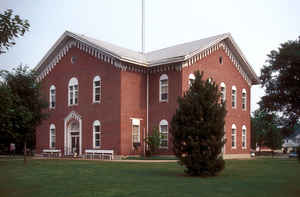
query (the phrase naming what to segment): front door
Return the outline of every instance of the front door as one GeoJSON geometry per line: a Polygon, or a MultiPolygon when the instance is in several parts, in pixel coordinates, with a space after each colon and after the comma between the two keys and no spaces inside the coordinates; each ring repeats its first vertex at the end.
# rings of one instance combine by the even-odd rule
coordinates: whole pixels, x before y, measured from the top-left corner
{"type": "Polygon", "coordinates": [[[77,154],[75,155],[79,155],[79,147],[80,139],[79,132],[75,132],[77,133],[71,133],[71,152],[73,155],[77,154]]]}

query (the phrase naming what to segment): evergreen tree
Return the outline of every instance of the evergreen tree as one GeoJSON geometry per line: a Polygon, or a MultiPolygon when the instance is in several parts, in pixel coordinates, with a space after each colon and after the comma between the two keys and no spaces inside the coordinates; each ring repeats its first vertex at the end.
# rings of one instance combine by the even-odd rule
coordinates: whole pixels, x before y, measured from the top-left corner
{"type": "Polygon", "coordinates": [[[198,70],[195,74],[195,80],[191,82],[191,86],[187,92],[185,92],[184,96],[178,98],[178,107],[175,114],[172,119],[171,124],[171,132],[173,139],[173,150],[181,165],[185,166],[187,174],[194,176],[215,176],[224,169],[225,165],[222,154],[222,149],[225,143],[224,136],[224,128],[226,112],[225,103],[220,103],[220,92],[217,85],[213,82],[206,81],[202,80],[203,76],[203,71],[201,74],[198,70]]]}

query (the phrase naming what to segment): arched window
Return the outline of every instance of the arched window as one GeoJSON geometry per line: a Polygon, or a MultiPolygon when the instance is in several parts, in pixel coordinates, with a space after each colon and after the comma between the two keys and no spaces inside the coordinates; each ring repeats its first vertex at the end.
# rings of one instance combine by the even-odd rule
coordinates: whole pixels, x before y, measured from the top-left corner
{"type": "Polygon", "coordinates": [[[101,144],[101,125],[99,120],[95,120],[93,123],[93,148],[100,148],[101,144]]]}
{"type": "Polygon", "coordinates": [[[225,103],[226,99],[226,86],[224,82],[221,82],[220,86],[221,92],[221,103],[225,103]]]}
{"type": "Polygon", "coordinates": [[[50,108],[53,109],[55,108],[56,104],[56,87],[53,85],[51,85],[50,90],[50,94],[49,98],[50,108]]]}
{"type": "Polygon", "coordinates": [[[161,120],[160,123],[159,127],[160,135],[160,148],[168,148],[168,124],[167,120],[161,120]]]}
{"type": "Polygon", "coordinates": [[[209,84],[210,83],[212,83],[212,78],[210,76],[208,79],[209,84]]]}
{"type": "Polygon", "coordinates": [[[93,102],[96,103],[100,103],[101,93],[101,78],[99,76],[95,76],[93,80],[93,102]]]}
{"type": "Polygon", "coordinates": [[[72,105],[77,105],[78,103],[78,82],[77,78],[74,77],[70,79],[68,86],[69,90],[68,95],[70,96],[68,97],[69,103],[67,104],[72,105]]]}
{"type": "Polygon", "coordinates": [[[234,123],[232,126],[232,148],[236,148],[236,126],[234,123]]]}
{"type": "Polygon", "coordinates": [[[49,142],[49,148],[55,148],[56,146],[56,129],[54,124],[51,124],[50,126],[50,130],[49,135],[50,133],[49,142]]]}
{"type": "Polygon", "coordinates": [[[245,89],[242,89],[242,110],[246,110],[247,102],[247,94],[245,89]]]}
{"type": "Polygon", "coordinates": [[[237,91],[236,86],[232,86],[232,108],[236,108],[236,95],[237,91]]]}
{"type": "Polygon", "coordinates": [[[188,84],[189,82],[189,87],[191,87],[195,80],[195,76],[192,72],[190,75],[189,73],[189,79],[188,84]]]}
{"type": "Polygon", "coordinates": [[[246,144],[246,134],[247,130],[245,125],[243,125],[242,128],[242,148],[245,149],[246,149],[247,145],[246,144]]]}
{"type": "Polygon", "coordinates": [[[168,100],[168,76],[165,74],[164,74],[160,76],[160,101],[163,102],[167,102],[168,100]]]}

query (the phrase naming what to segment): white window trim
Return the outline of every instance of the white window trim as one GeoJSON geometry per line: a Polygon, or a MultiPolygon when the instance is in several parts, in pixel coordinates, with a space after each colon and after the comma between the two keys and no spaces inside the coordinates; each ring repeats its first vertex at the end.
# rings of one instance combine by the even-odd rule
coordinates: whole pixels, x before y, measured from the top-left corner
{"type": "Polygon", "coordinates": [[[160,76],[159,85],[159,101],[162,102],[168,102],[169,96],[169,82],[167,74],[163,74],[160,76]],[[164,85],[168,87],[167,95],[167,99],[162,99],[162,86],[161,81],[163,80],[167,80],[168,84],[167,82],[167,85],[164,85]]]}
{"type": "Polygon", "coordinates": [[[71,106],[78,105],[79,101],[79,84],[77,78],[73,77],[72,77],[69,82],[68,87],[68,106],[71,106]],[[73,86],[73,94],[72,98],[73,104],[70,103],[70,87],[73,86]],[[75,85],[77,85],[77,103],[75,103],[75,92],[76,92],[74,88],[75,85]]]}
{"type": "Polygon", "coordinates": [[[55,109],[56,105],[56,87],[53,85],[51,85],[49,91],[49,108],[51,109],[55,109]],[[52,105],[52,101],[53,103],[52,99],[52,95],[51,91],[54,90],[55,90],[55,95],[54,93],[55,99],[55,103],[53,107],[52,105]]]}
{"type": "Polygon", "coordinates": [[[231,93],[231,105],[233,109],[236,109],[237,107],[237,90],[236,86],[232,86],[231,93]],[[233,100],[232,96],[233,97],[232,91],[235,90],[234,100],[233,100]],[[235,104],[233,107],[232,105],[233,101],[235,104]]]}
{"type": "MultiPolygon", "coordinates": [[[[224,98],[224,104],[226,101],[226,86],[224,82],[221,82],[220,87],[222,88],[223,86],[224,90],[223,94],[224,96],[223,95],[224,98]]],[[[221,99],[222,101],[222,98],[221,99]]]]}
{"type": "Polygon", "coordinates": [[[247,93],[246,89],[242,89],[242,109],[244,111],[248,110],[247,109],[247,93]],[[245,100],[245,108],[243,108],[243,103],[245,100]],[[243,94],[245,94],[245,98],[243,95],[243,94]]]}
{"type": "Polygon", "coordinates": [[[192,85],[192,81],[195,81],[195,75],[192,73],[190,74],[189,75],[188,84],[190,88],[192,85]]]}
{"type": "Polygon", "coordinates": [[[134,143],[141,143],[141,134],[140,129],[141,131],[140,126],[140,120],[142,119],[132,118],[131,117],[132,123],[132,133],[131,131],[132,137],[132,146],[133,144],[134,143]],[[138,126],[138,142],[134,142],[133,128],[133,126],[138,126]]]}
{"type": "Polygon", "coordinates": [[[245,125],[243,125],[242,128],[242,149],[247,149],[247,129],[245,125]],[[243,141],[244,143],[243,137],[245,137],[245,146],[243,146],[243,141]],[[246,133],[243,132],[244,130],[245,132],[246,133]]]}
{"type": "Polygon", "coordinates": [[[236,139],[237,133],[237,129],[235,124],[232,125],[231,134],[231,147],[232,149],[236,149],[237,148],[236,144],[237,146],[237,137],[236,139]],[[234,137],[234,146],[232,146],[232,137],[234,137]],[[235,130],[235,132],[233,135],[232,130],[235,130]]]}
{"type": "Polygon", "coordinates": [[[159,126],[159,132],[161,137],[162,133],[161,126],[166,125],[167,127],[167,133],[166,131],[167,137],[167,146],[161,146],[162,138],[160,144],[160,149],[168,149],[169,143],[168,136],[169,138],[169,130],[168,121],[164,119],[162,121],[161,119],[159,126]]]}
{"type": "Polygon", "coordinates": [[[101,146],[101,124],[99,120],[95,120],[93,123],[93,148],[95,149],[99,149],[101,146]],[[99,146],[96,146],[96,133],[95,126],[99,126],[99,146]]]}
{"type": "Polygon", "coordinates": [[[49,149],[56,148],[52,146],[52,136],[53,136],[51,132],[53,129],[55,133],[55,143],[56,141],[56,128],[54,124],[50,124],[49,135],[49,148],[51,148],[49,149]]]}
{"type": "Polygon", "coordinates": [[[97,76],[94,77],[93,82],[93,103],[100,103],[101,101],[101,92],[102,94],[101,89],[101,77],[97,75],[97,76]],[[96,88],[99,88],[100,90],[99,101],[96,101],[96,88]],[[96,87],[95,84],[96,81],[99,81],[100,83],[100,85],[96,87]]]}

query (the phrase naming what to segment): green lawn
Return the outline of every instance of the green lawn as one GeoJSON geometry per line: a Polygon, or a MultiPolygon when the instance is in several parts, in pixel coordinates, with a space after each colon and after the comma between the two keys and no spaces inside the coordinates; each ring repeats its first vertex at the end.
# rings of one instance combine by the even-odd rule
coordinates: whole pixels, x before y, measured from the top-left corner
{"type": "Polygon", "coordinates": [[[286,159],[227,160],[226,163],[226,168],[220,176],[208,178],[190,177],[185,176],[183,172],[183,168],[176,163],[124,163],[96,161],[46,160],[31,160],[27,166],[24,166],[22,160],[11,160],[3,158],[0,161],[0,197],[12,196],[33,197],[37,196],[48,197],[87,197],[92,196],[103,197],[107,196],[130,197],[138,196],[145,197],[155,197],[164,196],[177,197],[194,196],[209,197],[226,196],[257,197],[300,196],[300,165],[296,160],[286,159]]]}

